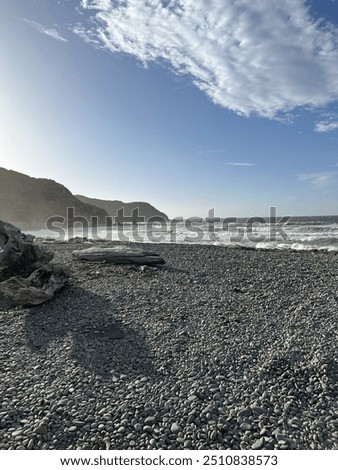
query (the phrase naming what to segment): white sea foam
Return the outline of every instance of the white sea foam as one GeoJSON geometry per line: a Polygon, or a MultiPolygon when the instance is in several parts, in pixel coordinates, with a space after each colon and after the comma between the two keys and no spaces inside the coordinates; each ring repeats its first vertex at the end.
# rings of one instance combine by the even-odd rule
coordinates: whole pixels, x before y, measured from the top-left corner
{"type": "Polygon", "coordinates": [[[331,217],[295,218],[291,219],[287,224],[279,226],[267,223],[255,223],[250,231],[245,220],[240,220],[236,223],[232,223],[227,227],[219,223],[215,223],[213,230],[206,222],[194,224],[190,226],[184,222],[174,223],[168,223],[164,226],[159,225],[150,227],[145,224],[134,226],[126,224],[122,227],[115,226],[108,228],[102,226],[85,231],[79,226],[68,232],[59,233],[48,230],[42,230],[29,232],[37,237],[46,238],[53,238],[57,240],[67,240],[73,237],[84,237],[105,240],[128,242],[198,244],[217,245],[235,247],[244,247],[263,250],[328,251],[338,251],[338,216],[329,216],[331,217]]]}

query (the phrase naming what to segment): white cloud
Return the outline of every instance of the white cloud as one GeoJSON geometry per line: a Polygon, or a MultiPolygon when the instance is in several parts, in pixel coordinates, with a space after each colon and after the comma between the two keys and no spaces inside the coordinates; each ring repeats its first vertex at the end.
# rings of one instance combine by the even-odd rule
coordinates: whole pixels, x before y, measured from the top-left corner
{"type": "Polygon", "coordinates": [[[337,185],[337,178],[338,174],[335,172],[320,172],[316,173],[307,173],[298,175],[300,181],[305,181],[310,183],[313,189],[322,190],[327,189],[334,184],[337,185]]]}
{"type": "Polygon", "coordinates": [[[256,165],[252,163],[240,162],[227,162],[226,161],[227,165],[233,166],[248,167],[254,166],[256,165]]]}
{"type": "Polygon", "coordinates": [[[338,129],[338,122],[321,121],[317,123],[316,124],[314,130],[319,133],[323,133],[338,129]]]}
{"type": "Polygon", "coordinates": [[[190,74],[195,85],[207,94],[216,104],[246,116],[254,114],[270,118],[277,117],[298,107],[319,107],[338,99],[338,28],[331,24],[326,24],[312,18],[305,0],[161,0],[82,0],[81,5],[92,13],[93,26],[79,24],[74,31],[89,41],[99,42],[101,46],[112,52],[132,55],[144,64],[160,60],[166,62],[177,73],[190,74]]]}
{"type": "Polygon", "coordinates": [[[67,39],[66,39],[62,36],[60,34],[55,28],[48,28],[35,21],[27,19],[24,19],[25,22],[43,34],[47,35],[52,38],[62,42],[67,42],[67,39]]]}
{"type": "Polygon", "coordinates": [[[67,42],[67,40],[62,36],[58,32],[58,31],[52,28],[50,29],[46,29],[42,32],[45,32],[43,33],[55,39],[63,42],[67,42]]]}

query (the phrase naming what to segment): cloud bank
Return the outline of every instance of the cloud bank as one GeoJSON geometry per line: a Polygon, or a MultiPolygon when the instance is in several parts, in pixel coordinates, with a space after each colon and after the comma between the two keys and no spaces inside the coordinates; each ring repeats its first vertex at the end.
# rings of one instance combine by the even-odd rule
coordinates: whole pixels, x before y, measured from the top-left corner
{"type": "Polygon", "coordinates": [[[156,61],[166,62],[176,73],[190,75],[195,85],[209,96],[216,104],[245,116],[256,115],[269,118],[273,118],[299,107],[317,108],[338,99],[338,27],[312,18],[305,0],[88,0],[81,0],[82,8],[92,14],[92,24],[78,24],[74,31],[85,39],[114,53],[128,54],[145,64],[156,61]]]}

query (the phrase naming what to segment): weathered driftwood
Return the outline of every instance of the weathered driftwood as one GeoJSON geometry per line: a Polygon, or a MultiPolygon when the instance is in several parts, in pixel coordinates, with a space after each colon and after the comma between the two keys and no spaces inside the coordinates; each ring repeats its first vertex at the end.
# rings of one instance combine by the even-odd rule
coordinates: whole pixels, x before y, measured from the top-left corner
{"type": "Polygon", "coordinates": [[[33,271],[48,262],[53,258],[53,254],[43,252],[38,246],[33,243],[33,236],[23,234],[20,230],[12,225],[2,221],[0,221],[0,282],[5,280],[12,276],[17,275],[25,277],[29,276],[33,271]]]}
{"type": "Polygon", "coordinates": [[[35,270],[27,279],[20,276],[14,276],[0,283],[0,298],[5,306],[31,306],[40,304],[52,298],[54,294],[62,288],[67,280],[68,276],[68,272],[64,267],[55,265],[46,265],[35,270]]]}
{"type": "Polygon", "coordinates": [[[165,264],[165,262],[157,253],[149,252],[136,251],[129,247],[125,246],[118,246],[114,247],[93,247],[81,250],[74,250],[73,255],[76,259],[91,262],[95,262],[119,264],[130,264],[154,266],[165,264]]]}
{"type": "Polygon", "coordinates": [[[53,254],[42,251],[40,247],[33,242],[34,237],[24,234],[17,228],[10,224],[0,221],[0,305],[11,306],[17,306],[21,305],[26,306],[39,304],[48,300],[59,290],[65,285],[68,274],[66,269],[56,265],[52,265],[48,263],[53,257],[53,254]]]}

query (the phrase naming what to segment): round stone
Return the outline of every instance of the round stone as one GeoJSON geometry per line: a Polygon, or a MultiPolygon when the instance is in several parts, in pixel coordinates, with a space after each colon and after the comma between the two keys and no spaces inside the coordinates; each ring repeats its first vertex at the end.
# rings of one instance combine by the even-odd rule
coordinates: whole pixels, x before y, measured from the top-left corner
{"type": "Polygon", "coordinates": [[[48,430],[46,425],[44,424],[40,424],[42,425],[37,426],[34,430],[35,433],[43,435],[47,434],[47,430],[48,430]]]}
{"type": "Polygon", "coordinates": [[[154,416],[150,416],[146,418],[144,422],[146,425],[150,425],[150,426],[152,425],[156,422],[156,418],[154,416]]]}
{"type": "Polygon", "coordinates": [[[263,446],[265,441],[264,442],[264,438],[261,438],[254,442],[252,446],[251,447],[252,450],[258,450],[262,449],[263,446]]]}
{"type": "Polygon", "coordinates": [[[173,423],[175,424],[172,424],[171,428],[170,428],[172,433],[176,434],[182,431],[182,427],[177,423],[173,423]]]}

